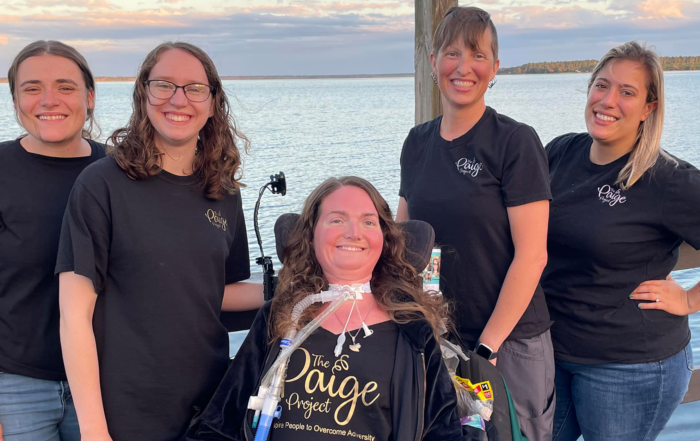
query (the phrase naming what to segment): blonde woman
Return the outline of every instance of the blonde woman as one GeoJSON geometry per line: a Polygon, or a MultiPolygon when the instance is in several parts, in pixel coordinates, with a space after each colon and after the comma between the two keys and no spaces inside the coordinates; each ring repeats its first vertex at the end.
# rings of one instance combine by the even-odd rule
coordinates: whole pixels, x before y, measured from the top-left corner
{"type": "Polygon", "coordinates": [[[684,241],[700,249],[700,173],[695,167],[664,152],[660,147],[664,110],[663,71],[657,55],[634,41],[611,49],[600,61],[589,79],[585,119],[588,133],[563,135],[547,145],[553,198],[548,241],[549,262],[541,280],[553,321],[552,334],[555,352],[557,405],[554,426],[554,440],[576,440],[582,434],[586,441],[628,441],[655,440],[687,390],[692,362],[687,315],[700,310],[700,284],[684,291],[669,275],[676,262],[678,246],[684,241]]]}

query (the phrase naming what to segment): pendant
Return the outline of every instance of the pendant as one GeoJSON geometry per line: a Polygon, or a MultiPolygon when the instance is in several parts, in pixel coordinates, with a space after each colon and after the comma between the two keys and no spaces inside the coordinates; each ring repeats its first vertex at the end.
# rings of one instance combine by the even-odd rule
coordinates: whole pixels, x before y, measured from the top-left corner
{"type": "Polygon", "coordinates": [[[353,343],[350,346],[349,344],[349,349],[353,351],[354,352],[359,352],[361,345],[360,343],[356,343],[355,338],[356,337],[351,335],[351,338],[353,343]]]}
{"type": "Polygon", "coordinates": [[[373,334],[373,330],[372,330],[363,322],[362,321],[362,326],[364,334],[364,338],[366,338],[372,335],[373,334]]]}
{"type": "Polygon", "coordinates": [[[344,333],[338,336],[337,342],[336,346],[334,350],[334,354],[336,358],[340,356],[342,352],[342,349],[346,339],[346,338],[344,333]]]}

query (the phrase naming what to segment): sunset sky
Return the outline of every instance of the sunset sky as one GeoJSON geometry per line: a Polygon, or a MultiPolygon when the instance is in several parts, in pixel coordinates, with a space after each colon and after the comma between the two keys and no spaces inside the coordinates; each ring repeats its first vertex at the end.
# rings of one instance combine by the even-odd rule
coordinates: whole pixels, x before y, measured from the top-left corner
{"type": "MultiPolygon", "coordinates": [[[[143,56],[158,43],[173,39],[187,41],[201,46],[211,55],[222,75],[268,75],[413,73],[414,4],[412,0],[294,0],[0,0],[0,77],[4,77],[13,57],[23,46],[37,39],[58,39],[75,46],[86,56],[95,74],[101,76],[133,76],[143,56]]],[[[499,32],[501,66],[508,67],[528,62],[599,58],[612,46],[633,39],[645,41],[655,46],[659,55],[700,55],[700,0],[484,0],[459,3],[482,7],[491,13],[499,32]]]]}

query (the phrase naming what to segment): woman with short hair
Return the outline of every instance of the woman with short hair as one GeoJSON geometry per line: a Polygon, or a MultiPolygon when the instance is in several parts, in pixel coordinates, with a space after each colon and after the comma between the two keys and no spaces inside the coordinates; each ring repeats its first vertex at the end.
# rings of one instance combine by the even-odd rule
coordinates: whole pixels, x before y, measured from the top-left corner
{"type": "Polygon", "coordinates": [[[666,153],[660,146],[664,113],[663,67],[656,53],[633,41],[611,49],[598,63],[588,81],[588,96],[584,114],[587,133],[561,135],[547,145],[553,196],[548,247],[550,259],[541,281],[554,324],[552,330],[556,362],[557,405],[554,426],[554,440],[575,441],[582,434],[586,441],[650,441],[656,439],[687,390],[692,362],[687,314],[700,311],[700,284],[686,291],[669,275],[678,260],[678,248],[683,241],[700,249],[700,171],[688,163],[666,153]]]}
{"type": "Polygon", "coordinates": [[[29,44],[18,53],[9,68],[8,79],[17,121],[26,132],[15,140],[0,143],[0,431],[5,441],[72,441],[80,439],[78,424],[62,360],[59,336],[58,280],[53,274],[62,220],[69,194],[77,177],[84,168],[105,155],[104,146],[93,140],[95,93],[95,81],[85,58],[74,48],[61,42],[40,40],[29,44]]]}
{"type": "Polygon", "coordinates": [[[554,363],[549,330],[550,322],[539,279],[546,262],[546,236],[550,194],[546,159],[540,140],[532,128],[497,112],[485,103],[485,93],[494,84],[499,65],[497,31],[488,13],[476,7],[455,7],[448,10],[435,32],[431,57],[433,79],[440,91],[443,115],[411,129],[405,141],[401,157],[401,181],[397,220],[418,219],[430,223],[435,230],[437,244],[441,245],[440,288],[447,298],[454,301],[457,331],[466,345],[495,364],[503,374],[512,393],[521,429],[531,441],[550,440],[554,395],[554,363]]]}

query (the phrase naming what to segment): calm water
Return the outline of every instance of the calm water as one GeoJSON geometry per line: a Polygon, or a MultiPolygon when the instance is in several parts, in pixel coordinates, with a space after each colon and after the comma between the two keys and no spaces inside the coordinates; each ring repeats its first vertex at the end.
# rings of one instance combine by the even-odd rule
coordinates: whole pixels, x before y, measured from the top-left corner
{"type": "MultiPolygon", "coordinates": [[[[260,271],[253,261],[259,254],[252,226],[253,209],[258,190],[274,172],[284,171],[288,180],[288,193],[284,197],[268,194],[263,198],[260,222],[266,253],[274,255],[273,224],[278,215],[287,212],[298,212],[304,199],[314,187],[328,177],[352,174],[369,179],[395,208],[398,201],[399,171],[399,155],[404,138],[413,125],[414,111],[413,78],[390,78],[385,79],[329,80],[274,80],[226,82],[239,127],[251,140],[251,154],[245,158],[244,181],[248,186],[243,192],[253,272],[260,271]]],[[[544,143],[563,133],[585,131],[583,115],[587,75],[529,75],[500,77],[496,86],[487,93],[487,103],[502,113],[534,126],[544,143]]],[[[696,165],[700,165],[700,121],[695,117],[700,96],[700,72],[675,72],[666,74],[667,109],[663,145],[668,151],[696,165]]],[[[99,83],[97,91],[97,117],[105,135],[126,123],[131,111],[131,83],[99,83]]],[[[7,85],[0,86],[0,140],[12,139],[21,133],[13,115],[11,99],[7,85]]],[[[692,270],[674,274],[688,287],[700,280],[700,271],[692,270]]],[[[692,317],[696,353],[700,354],[700,317],[692,317]]]]}

